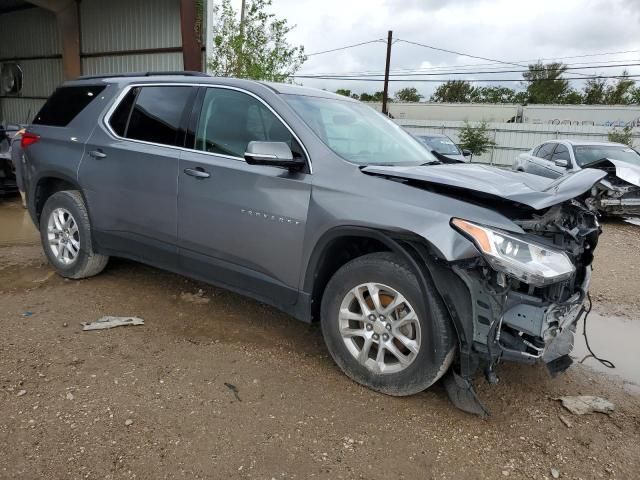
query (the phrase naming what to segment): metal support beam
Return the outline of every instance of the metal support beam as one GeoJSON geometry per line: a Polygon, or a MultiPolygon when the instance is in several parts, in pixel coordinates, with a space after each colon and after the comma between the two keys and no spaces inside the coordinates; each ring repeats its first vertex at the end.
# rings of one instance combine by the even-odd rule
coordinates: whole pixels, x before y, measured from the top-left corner
{"type": "MultiPolygon", "coordinates": [[[[201,34],[201,28],[197,28],[198,21],[198,13],[196,10],[196,2],[193,0],[181,0],[180,7],[181,34],[182,38],[183,65],[185,71],[202,71],[202,54],[200,34],[201,34]]],[[[201,16],[204,13],[200,12],[201,16]]]]}
{"type": "Polygon", "coordinates": [[[68,80],[73,79],[81,75],[80,42],[80,22],[78,8],[77,4],[75,0],[28,0],[32,4],[51,11],[55,13],[57,23],[62,45],[63,68],[64,78],[68,80]]]}

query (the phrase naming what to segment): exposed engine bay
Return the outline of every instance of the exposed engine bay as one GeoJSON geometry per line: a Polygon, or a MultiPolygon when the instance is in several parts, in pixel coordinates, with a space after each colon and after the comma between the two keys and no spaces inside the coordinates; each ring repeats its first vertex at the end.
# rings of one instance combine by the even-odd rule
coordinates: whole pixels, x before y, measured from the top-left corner
{"type": "Polygon", "coordinates": [[[620,216],[627,215],[640,216],[640,168],[625,162],[605,158],[587,165],[586,167],[605,171],[608,175],[596,185],[592,192],[592,206],[605,215],[620,216]]]}

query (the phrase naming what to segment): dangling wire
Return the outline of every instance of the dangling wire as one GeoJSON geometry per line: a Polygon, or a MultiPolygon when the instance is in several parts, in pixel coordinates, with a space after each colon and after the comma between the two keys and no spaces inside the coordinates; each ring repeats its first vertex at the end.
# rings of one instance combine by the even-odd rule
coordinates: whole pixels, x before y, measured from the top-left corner
{"type": "Polygon", "coordinates": [[[591,298],[589,293],[587,293],[587,298],[589,303],[588,308],[585,314],[583,322],[583,334],[585,342],[587,349],[591,354],[586,356],[578,363],[583,363],[586,359],[592,357],[606,367],[611,369],[616,368],[614,364],[609,360],[598,357],[592,350],[589,344],[587,334],[587,319],[592,309],[592,303],[591,298]]]}

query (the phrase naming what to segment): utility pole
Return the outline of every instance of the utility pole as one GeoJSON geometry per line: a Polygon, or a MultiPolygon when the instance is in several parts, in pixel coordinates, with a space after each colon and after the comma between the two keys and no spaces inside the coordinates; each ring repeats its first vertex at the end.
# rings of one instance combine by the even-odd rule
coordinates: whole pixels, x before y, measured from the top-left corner
{"type": "Polygon", "coordinates": [[[246,0],[242,0],[241,6],[240,21],[240,37],[242,42],[240,46],[238,59],[237,64],[237,69],[236,76],[241,78],[242,71],[242,67],[244,40],[244,27],[246,4],[246,0]]]}
{"type": "Polygon", "coordinates": [[[389,74],[391,53],[392,39],[392,32],[390,29],[388,32],[386,59],[385,73],[383,94],[382,105],[382,114],[388,115],[387,105],[388,99],[388,90],[389,74]]]}

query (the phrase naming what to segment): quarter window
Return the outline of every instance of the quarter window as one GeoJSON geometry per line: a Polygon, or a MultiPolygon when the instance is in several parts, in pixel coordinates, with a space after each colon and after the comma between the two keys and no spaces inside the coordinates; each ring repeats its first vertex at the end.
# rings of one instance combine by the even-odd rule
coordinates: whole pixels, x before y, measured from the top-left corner
{"type": "Polygon", "coordinates": [[[299,158],[303,157],[302,148],[290,132],[276,116],[263,104],[252,96],[233,90],[221,88],[208,88],[204,96],[195,137],[195,149],[208,152],[243,158],[249,141],[260,141],[283,142],[288,144],[292,151],[294,157],[299,158]]]}
{"type": "Polygon", "coordinates": [[[33,121],[34,124],[62,127],[66,126],[104,90],[105,85],[89,85],[87,86],[77,86],[61,87],[57,89],[40,110],[33,121]]]}
{"type": "Polygon", "coordinates": [[[185,109],[191,95],[195,89],[187,86],[154,86],[150,87],[140,87],[138,93],[130,92],[116,110],[111,119],[111,124],[115,132],[120,135],[119,130],[123,133],[126,138],[173,146],[183,146],[183,133],[180,128],[185,109]],[[135,104],[126,121],[127,103],[133,103],[131,95],[135,96],[135,104]]]}

